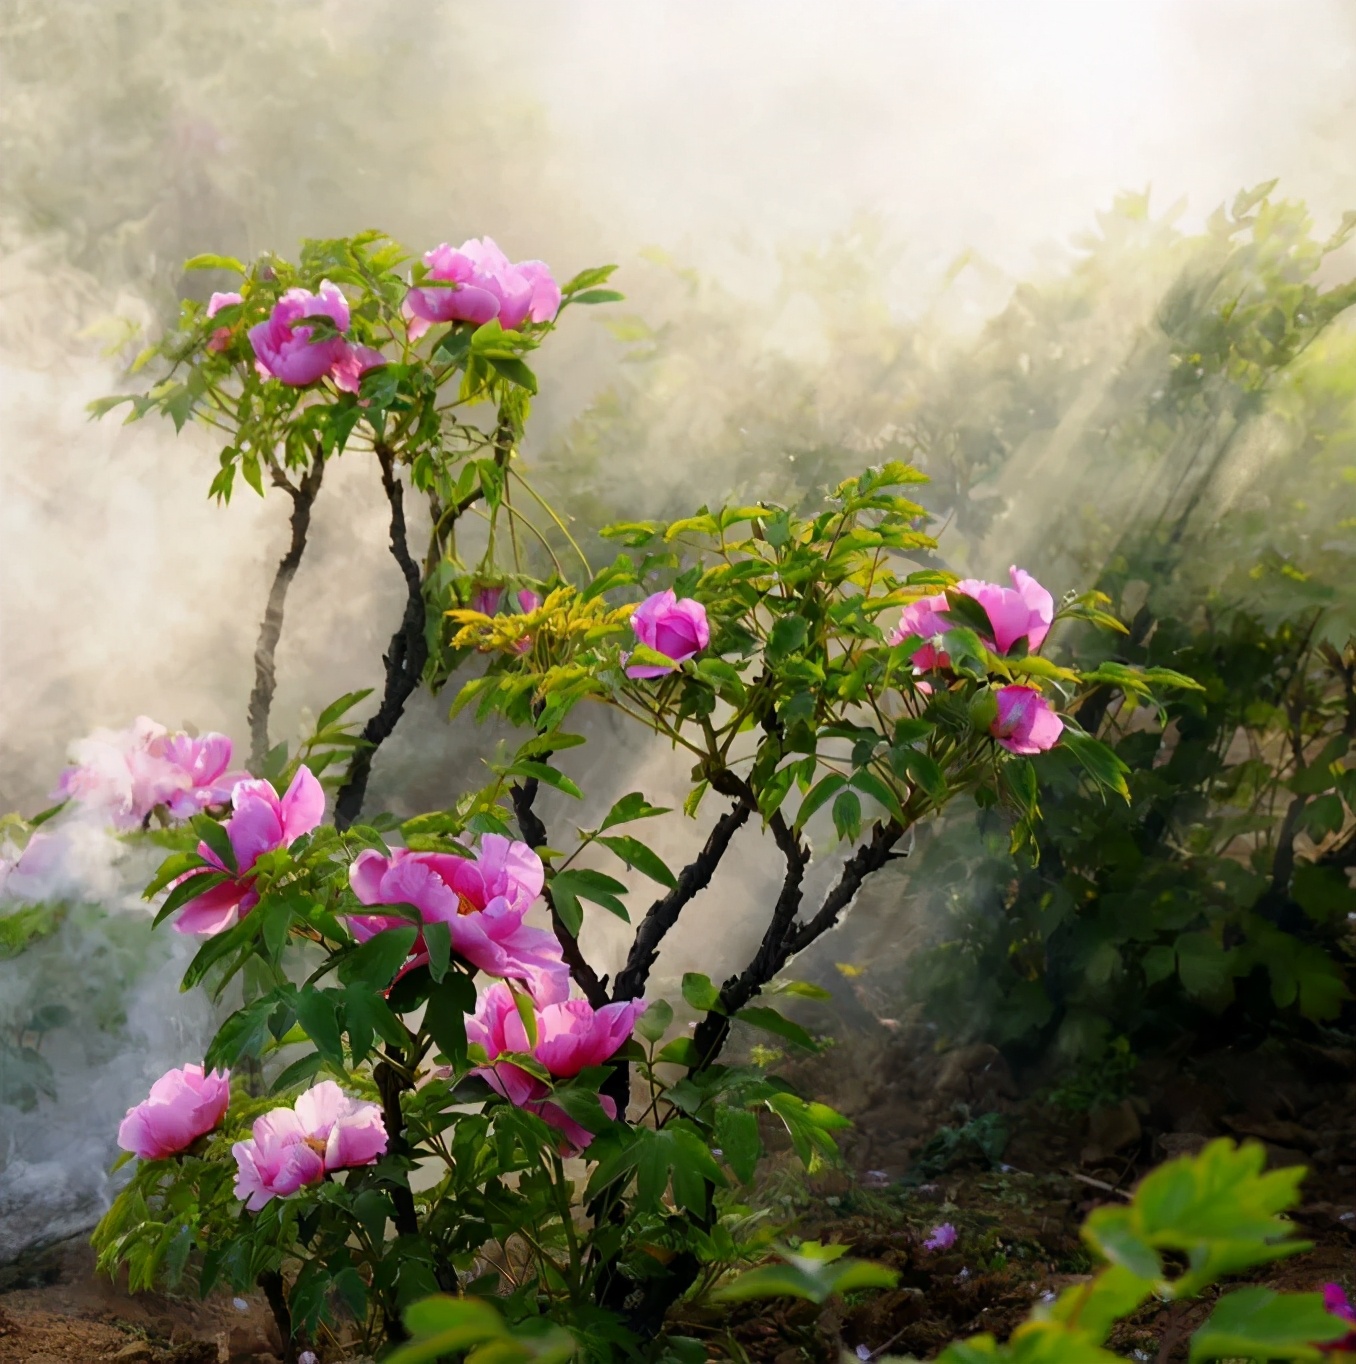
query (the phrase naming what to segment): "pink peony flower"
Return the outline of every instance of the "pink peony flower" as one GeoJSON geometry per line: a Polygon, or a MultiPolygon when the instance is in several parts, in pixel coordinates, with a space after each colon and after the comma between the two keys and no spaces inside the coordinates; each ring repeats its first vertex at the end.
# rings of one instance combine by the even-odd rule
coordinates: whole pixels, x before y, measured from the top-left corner
{"type": "Polygon", "coordinates": [[[249,1211],[257,1211],[275,1196],[286,1196],[336,1170],[374,1163],[386,1151],[388,1139],[379,1105],[347,1097],[334,1081],[322,1081],[298,1097],[293,1108],[273,1109],[255,1121],[252,1138],[235,1144],[232,1149],[237,1163],[235,1194],[246,1201],[249,1211]]]}
{"type": "MultiPolygon", "coordinates": [[[[992,636],[983,638],[985,646],[999,653],[1007,653],[1021,638],[1027,638],[1029,652],[1036,652],[1048,634],[1054,615],[1053,596],[1025,571],[1012,566],[1010,572],[1013,588],[974,579],[960,580],[952,590],[973,598],[983,607],[992,627],[992,636]]],[[[950,609],[946,594],[942,593],[918,599],[905,608],[900,624],[886,641],[893,645],[914,634],[927,641],[911,658],[916,669],[927,671],[950,666],[948,656],[936,647],[939,637],[953,626],[941,615],[950,609]]]]}
{"type": "MultiPolygon", "coordinates": [[[[640,999],[606,1005],[595,1011],[587,1001],[573,998],[534,1007],[538,1043],[532,1047],[511,991],[503,984],[494,984],[481,994],[475,1014],[467,1018],[467,1039],[484,1047],[491,1061],[506,1052],[530,1053],[554,1078],[567,1079],[608,1060],[626,1042],[647,1005],[640,999]]],[[[581,1151],[592,1141],[592,1135],[547,1098],[549,1091],[544,1083],[508,1061],[477,1070],[495,1090],[517,1106],[527,1108],[561,1131],[574,1148],[581,1151]]],[[[616,1118],[616,1104],[604,1094],[599,1101],[610,1118],[616,1118]]]]}
{"type": "Polygon", "coordinates": [[[212,869],[229,877],[184,906],[174,925],[178,932],[212,935],[224,931],[250,911],[259,900],[251,870],[262,853],[291,845],[298,838],[316,828],[323,818],[325,798],[321,785],[307,767],[300,767],[285,795],[280,798],[269,781],[250,779],[236,783],[232,795],[233,813],[224,824],[237,865],[232,873],[206,843],[199,843],[197,851],[210,865],[207,870],[188,873],[189,877],[211,874],[212,869]]]}
{"type": "MultiPolygon", "coordinates": [[[[209,301],[206,312],[207,319],[211,319],[224,307],[239,305],[243,302],[243,296],[237,292],[214,292],[209,301]]],[[[216,352],[224,351],[230,344],[232,333],[230,326],[223,326],[214,330],[208,342],[207,349],[216,352]]]]}
{"type": "Polygon", "coordinates": [[[228,771],[234,749],[230,737],[210,731],[196,738],[183,733],[168,736],[162,741],[161,754],[181,784],[164,798],[170,813],[185,820],[207,807],[229,803],[239,782],[250,780],[249,773],[242,770],[228,771]]]}
{"type": "Polygon", "coordinates": [[[707,647],[709,640],[709,627],[704,606],[692,599],[678,600],[671,588],[649,597],[636,608],[631,618],[633,629],[640,643],[672,659],[675,666],[640,664],[626,667],[627,677],[642,679],[664,676],[676,670],[677,666],[707,647]]]}
{"type": "Polygon", "coordinates": [[[921,1245],[924,1250],[933,1251],[950,1249],[955,1243],[957,1239],[957,1231],[951,1223],[943,1223],[934,1226],[929,1236],[921,1245]]]}
{"type": "Polygon", "coordinates": [[[978,601],[988,616],[993,628],[993,638],[984,642],[999,653],[1007,653],[1019,639],[1026,637],[1030,653],[1037,651],[1046,638],[1053,620],[1054,604],[1052,595],[1024,570],[1011,565],[1010,574],[1013,586],[1009,588],[978,580],[963,580],[956,584],[956,589],[978,601]]]}
{"type": "Polygon", "coordinates": [[[279,1108],[260,1116],[253,1125],[252,1138],[233,1144],[232,1151],[238,1167],[233,1189],[236,1196],[245,1201],[249,1211],[257,1212],[273,1198],[286,1196],[323,1179],[325,1168],[322,1151],[306,1139],[304,1127],[293,1109],[279,1108]]]}
{"type": "Polygon", "coordinates": [[[911,661],[917,671],[929,671],[949,667],[949,657],[934,643],[952,627],[938,614],[950,609],[945,593],[918,599],[904,608],[899,626],[887,638],[887,643],[893,646],[914,635],[926,641],[911,657],[911,661]]]}
{"type": "MultiPolygon", "coordinates": [[[[570,978],[554,933],[524,925],[524,916],[542,891],[545,874],[539,857],[527,844],[487,833],[474,857],[396,849],[389,859],[372,849],[363,850],[350,868],[350,884],[363,905],[410,904],[418,909],[425,923],[447,923],[453,949],[473,965],[491,975],[521,980],[540,1002],[565,998],[570,978]]],[[[351,919],[355,937],[364,942],[378,932],[403,925],[406,921],[396,916],[358,914],[351,919]]],[[[421,935],[402,973],[429,960],[421,935]]]]}
{"type": "Polygon", "coordinates": [[[1335,1352],[1356,1353],[1356,1307],[1348,1299],[1341,1285],[1331,1282],[1324,1285],[1322,1291],[1325,1310],[1331,1315],[1352,1324],[1353,1328],[1343,1337],[1323,1344],[1318,1347],[1325,1352],[1335,1352]]]}
{"type": "Polygon", "coordinates": [[[213,732],[194,739],[185,734],[169,735],[163,727],[143,715],[123,731],[100,729],[71,747],[75,764],[62,773],[53,796],[81,804],[121,829],[137,828],[156,807],[164,804],[177,818],[186,818],[209,804],[226,803],[236,782],[248,776],[243,772],[227,772],[233,747],[228,737],[213,732]]]}
{"type": "Polygon", "coordinates": [[[22,851],[7,840],[0,855],[0,895],[8,894],[18,899],[42,899],[47,895],[53,874],[57,872],[68,850],[64,838],[37,830],[32,833],[22,851]]]}
{"type": "Polygon", "coordinates": [[[1063,728],[1063,723],[1050,704],[1036,689],[1022,685],[1009,685],[996,690],[997,714],[990,727],[990,732],[1001,746],[1016,754],[1029,755],[1045,751],[1054,746],[1063,728]]]}
{"type": "Polygon", "coordinates": [[[185,1150],[199,1137],[214,1129],[224,1116],[230,1101],[229,1072],[215,1070],[205,1075],[202,1066],[190,1064],[169,1070],[154,1083],[146,1100],[128,1110],[118,1130],[118,1145],[144,1160],[162,1159],[185,1150]]]}
{"type": "Polygon", "coordinates": [[[328,317],[340,333],[347,331],[350,321],[348,304],[339,288],[326,279],[315,294],[300,288],[289,289],[275,305],[268,320],[255,325],[248,333],[261,375],[271,375],[292,386],[304,386],[318,380],[347,357],[349,345],[340,335],[312,342],[314,327],[303,324],[302,319],[313,316],[328,317]]]}
{"type": "Polygon", "coordinates": [[[386,361],[381,352],[371,347],[359,345],[349,345],[344,356],[333,365],[330,376],[338,389],[355,394],[360,391],[362,376],[370,370],[384,365],[386,361]]]}
{"type": "Polygon", "coordinates": [[[423,256],[430,276],[423,286],[410,289],[403,306],[411,339],[417,339],[434,324],[463,321],[479,326],[497,318],[505,330],[516,330],[526,319],[543,323],[554,319],[561,303],[561,293],[547,265],[537,260],[511,263],[490,237],[468,240],[456,251],[445,242],[423,256]]]}

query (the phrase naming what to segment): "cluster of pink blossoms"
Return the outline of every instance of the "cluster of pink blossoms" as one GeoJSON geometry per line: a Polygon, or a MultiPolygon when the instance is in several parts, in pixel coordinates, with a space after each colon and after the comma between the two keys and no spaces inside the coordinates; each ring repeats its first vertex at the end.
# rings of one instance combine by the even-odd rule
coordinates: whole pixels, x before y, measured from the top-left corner
{"type": "MultiPolygon", "coordinates": [[[[322,1081],[300,1096],[293,1107],[273,1109],[255,1120],[252,1137],[232,1146],[237,1165],[235,1191],[251,1211],[257,1211],[274,1197],[289,1195],[339,1169],[371,1164],[386,1152],[388,1139],[379,1105],[350,1098],[332,1081],[322,1081]]],[[[230,1102],[229,1071],[204,1072],[202,1066],[191,1064],[169,1070],[154,1083],[147,1099],[129,1109],[118,1131],[119,1146],[144,1160],[167,1159],[183,1152],[220,1125],[230,1102]]]]}
{"type": "MultiPolygon", "coordinates": [[[[467,1038],[484,1046],[491,1064],[479,1072],[500,1094],[558,1128],[574,1149],[586,1148],[593,1136],[547,1099],[547,1085],[509,1063],[492,1064],[504,1051],[532,1054],[555,1079],[571,1079],[586,1067],[603,1063],[626,1041],[645,1006],[642,1000],[609,1005],[595,1011],[586,1000],[568,998],[571,981],[555,934],[526,925],[523,918],[542,892],[545,871],[537,854],[526,843],[491,834],[483,836],[478,854],[458,855],[396,849],[389,858],[370,848],[359,855],[349,872],[352,889],[365,906],[412,905],[425,923],[447,924],[453,951],[488,975],[501,978],[481,993],[475,1014],[467,1020],[467,1038]],[[537,1045],[531,1047],[506,979],[519,982],[531,998],[537,1021],[537,1045]]],[[[355,937],[361,941],[407,922],[392,915],[356,914],[351,920],[355,937]]],[[[429,960],[421,932],[400,975],[429,960]]],[[[603,1109],[615,1118],[615,1106],[603,1098],[603,1109]]]]}
{"type": "Polygon", "coordinates": [[[512,263],[489,236],[467,241],[457,250],[445,242],[423,256],[429,274],[420,287],[410,289],[403,306],[411,339],[417,339],[436,323],[465,322],[480,326],[497,319],[504,330],[515,330],[528,320],[539,323],[554,321],[561,303],[561,291],[548,266],[537,259],[512,263]]]}
{"type": "MultiPolygon", "coordinates": [[[[410,288],[402,308],[411,341],[417,339],[437,323],[467,322],[479,326],[496,319],[504,330],[516,330],[526,321],[547,323],[555,319],[563,296],[548,266],[540,261],[510,262],[492,238],[471,239],[455,250],[445,242],[423,256],[429,273],[419,286],[410,288]]],[[[268,318],[248,330],[258,373],[294,387],[304,387],[328,376],[340,390],[357,394],[364,373],[387,362],[380,351],[347,338],[351,317],[348,301],[336,285],[325,279],[315,293],[299,288],[289,289],[274,306],[268,318]],[[315,337],[315,321],[323,318],[332,322],[336,333],[315,337]]],[[[245,301],[237,291],[212,294],[206,312],[208,319],[245,301]]],[[[231,345],[232,328],[222,325],[213,331],[206,348],[217,353],[231,345]]]]}
{"type": "MultiPolygon", "coordinates": [[[[1054,597],[1026,571],[1010,567],[1011,587],[972,579],[960,580],[953,590],[978,602],[990,622],[991,633],[981,639],[986,648],[1003,655],[1024,639],[1030,653],[1040,650],[1054,619],[1054,597]]],[[[997,712],[989,731],[1001,746],[1018,755],[1032,755],[1055,746],[1064,724],[1046,698],[1035,688],[1016,683],[996,689],[997,712]]],[[[914,636],[925,642],[910,657],[918,674],[949,669],[950,659],[940,645],[942,636],[955,626],[944,615],[951,609],[945,592],[920,599],[905,607],[899,626],[887,639],[892,646],[914,636]]]]}
{"type": "MultiPolygon", "coordinates": [[[[351,319],[348,302],[337,286],[325,279],[315,294],[299,288],[289,289],[275,305],[269,318],[249,329],[248,336],[256,357],[256,368],[261,377],[272,376],[289,385],[300,388],[328,375],[339,389],[357,394],[363,373],[386,362],[380,352],[370,347],[352,344],[343,334],[349,329],[351,319]],[[314,339],[314,327],[304,319],[327,318],[339,334],[314,339]]],[[[239,295],[215,295],[213,303],[219,298],[238,303],[239,295]]],[[[209,316],[215,315],[209,304],[209,316]]]]}
{"type": "Polygon", "coordinates": [[[73,765],[63,770],[53,798],[72,801],[122,829],[135,829],[159,806],[175,818],[185,819],[210,806],[228,803],[237,784],[249,778],[247,772],[230,770],[232,741],[218,732],[195,736],[170,732],[144,715],[124,730],[100,729],[72,746],[73,765]]]}

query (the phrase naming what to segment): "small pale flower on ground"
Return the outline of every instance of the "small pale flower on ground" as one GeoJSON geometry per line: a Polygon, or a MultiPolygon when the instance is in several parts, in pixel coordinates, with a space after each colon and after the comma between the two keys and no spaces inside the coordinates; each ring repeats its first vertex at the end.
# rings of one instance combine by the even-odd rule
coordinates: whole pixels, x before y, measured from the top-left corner
{"type": "Polygon", "coordinates": [[[1352,1324],[1353,1329],[1343,1337],[1323,1344],[1319,1348],[1326,1352],[1356,1353],[1356,1305],[1351,1302],[1340,1284],[1333,1282],[1323,1285],[1322,1293],[1325,1310],[1332,1316],[1352,1324]]]}
{"type": "Polygon", "coordinates": [[[929,1236],[923,1243],[922,1249],[929,1251],[934,1251],[950,1249],[955,1243],[957,1239],[957,1231],[951,1223],[942,1223],[933,1227],[929,1236]]]}

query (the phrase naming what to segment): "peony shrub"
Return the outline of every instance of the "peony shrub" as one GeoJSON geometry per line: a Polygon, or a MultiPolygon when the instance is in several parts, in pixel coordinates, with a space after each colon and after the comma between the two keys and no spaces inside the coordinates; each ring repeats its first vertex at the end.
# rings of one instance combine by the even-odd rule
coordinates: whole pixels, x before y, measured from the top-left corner
{"type": "MultiPolygon", "coordinates": [[[[404,1338],[411,1303],[473,1283],[515,1322],[545,1316],[595,1358],[632,1357],[662,1335],[668,1307],[745,1255],[726,1219],[762,1154],[760,1116],[781,1123],[808,1169],[835,1160],[840,1116],[729,1046],[752,1031],[796,1052],[819,1042],[773,1000],[821,992],[785,976],[798,956],[832,929],[866,884],[906,853],[916,828],[959,797],[1002,808],[1020,840],[1039,817],[1042,761],[1076,765],[1093,789],[1125,795],[1119,760],[1077,725],[1079,703],[1094,688],[1116,687],[1137,705],[1190,680],[1166,669],[1074,672],[1041,653],[1059,625],[1119,629],[1094,593],[1060,599],[1016,567],[1007,588],[918,566],[933,542],[911,490],[922,476],[895,462],[843,482],[804,514],[765,504],[704,509],[678,522],[614,525],[615,561],[595,571],[525,476],[519,447],[537,380],[527,361],[572,306],[613,300],[605,267],[560,285],[540,261],[511,262],[489,238],[433,248],[416,264],[379,234],[307,245],[299,264],[203,257],[189,265],[237,276],[204,307],[192,301],[154,354],[163,373],[132,408],[227,428],[212,495],[273,486],[293,503],[294,540],[265,610],[250,710],[252,776],[226,784],[214,755],[182,759],[181,840],[147,890],[159,919],[202,940],[183,983],[235,1002],[203,1059],[146,1101],[174,1111],[127,1121],[137,1168],[95,1235],[104,1267],[127,1263],[135,1286],[195,1264],[197,1286],[263,1287],[293,1351],[322,1332],[352,1331],[369,1351],[404,1338]],[[338,698],[297,753],[269,742],[268,715],[283,605],[328,462],[343,457],[371,467],[406,597],[360,730],[348,718],[369,692],[338,698]],[[516,737],[450,807],[401,820],[364,808],[370,763],[419,685],[447,691],[457,722],[494,720],[516,737]],[[667,937],[698,897],[721,894],[725,861],[761,838],[777,851],[777,881],[737,908],[759,936],[748,962],[712,958],[665,1000],[658,974],[667,937]],[[691,774],[681,809],[665,809],[623,783],[585,793],[570,774],[582,702],[605,705],[680,753],[691,774]],[[690,860],[671,868],[643,832],[655,819],[693,826],[690,860]],[[619,959],[591,961],[580,932],[599,913],[628,926],[619,959]],[[228,1107],[194,1105],[182,1088],[205,1069],[234,1076],[228,1107]],[[407,495],[429,505],[428,544],[412,545],[407,495]],[[457,537],[458,524],[474,512],[488,525],[485,538],[457,537]],[[812,857],[832,864],[816,890],[806,876],[812,857]]],[[[113,807],[132,820],[148,801],[135,770],[113,807]]]]}

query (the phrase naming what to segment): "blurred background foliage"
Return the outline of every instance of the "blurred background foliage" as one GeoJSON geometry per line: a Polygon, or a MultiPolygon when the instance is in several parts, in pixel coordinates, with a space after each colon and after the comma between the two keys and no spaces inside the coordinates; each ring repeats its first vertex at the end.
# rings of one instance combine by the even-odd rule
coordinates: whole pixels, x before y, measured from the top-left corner
{"type": "MultiPolygon", "coordinates": [[[[822,252],[787,254],[775,305],[756,319],[713,283],[657,257],[673,295],[657,326],[638,315],[608,321],[628,361],[615,381],[545,451],[555,496],[590,528],[626,512],[675,513],[693,490],[804,505],[869,453],[916,461],[934,480],[923,492],[946,567],[1000,576],[1010,555],[1057,589],[1097,585],[1130,626],[1109,657],[1184,670],[1207,686],[1155,713],[1092,702],[1078,718],[1113,744],[1131,771],[1129,805],[1087,795],[1065,754],[1042,756],[1044,822],[1036,846],[1015,851],[996,812],[973,809],[932,830],[892,889],[848,930],[859,959],[871,961],[869,988],[878,1002],[918,1005],[949,1041],[992,1040],[1018,1058],[1097,1061],[1111,1045],[1174,1049],[1185,1037],[1254,1046],[1276,1028],[1321,1044],[1350,1014],[1356,899],[1356,774],[1346,758],[1356,732],[1353,541],[1356,524],[1356,365],[1349,216],[1333,236],[1318,235],[1303,205],[1275,197],[1274,182],[1242,193],[1192,236],[1131,193],[1098,217],[1071,269],[1012,291],[1008,304],[969,336],[935,324],[949,305],[902,325],[884,304],[885,244],[868,225],[822,252]]],[[[1106,657],[1107,641],[1085,637],[1070,648],[1082,667],[1106,657]]],[[[962,256],[946,281],[951,289],[984,264],[962,256]]]]}

